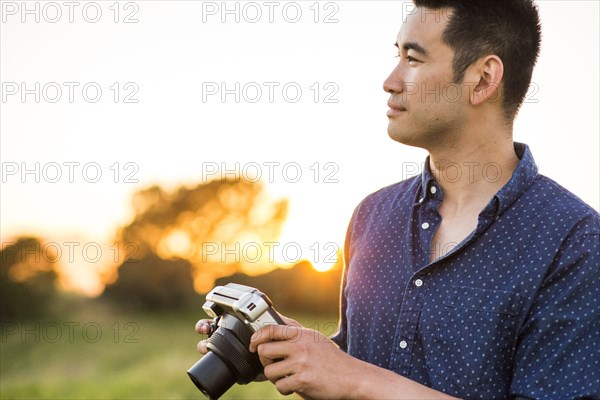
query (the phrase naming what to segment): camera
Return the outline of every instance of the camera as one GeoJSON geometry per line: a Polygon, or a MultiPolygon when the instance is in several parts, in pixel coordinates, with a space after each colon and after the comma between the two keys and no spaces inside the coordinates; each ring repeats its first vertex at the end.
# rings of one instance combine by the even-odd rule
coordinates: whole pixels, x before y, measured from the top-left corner
{"type": "Polygon", "coordinates": [[[235,384],[246,384],[254,380],[263,370],[258,355],[249,351],[250,339],[253,333],[266,325],[273,324],[286,325],[274,308],[270,299],[256,288],[232,283],[223,286],[218,286],[208,293],[203,308],[208,315],[214,318],[207,345],[209,352],[187,371],[189,377],[202,393],[212,400],[216,400],[235,384]]]}

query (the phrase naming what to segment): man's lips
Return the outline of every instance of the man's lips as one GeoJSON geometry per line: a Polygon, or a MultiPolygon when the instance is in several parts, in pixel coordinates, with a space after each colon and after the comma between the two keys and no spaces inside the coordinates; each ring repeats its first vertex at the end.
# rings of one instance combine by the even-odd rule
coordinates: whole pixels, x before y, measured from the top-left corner
{"type": "Polygon", "coordinates": [[[388,107],[393,110],[404,111],[406,111],[406,108],[400,105],[397,105],[393,103],[389,102],[388,103],[388,107]]]}
{"type": "Polygon", "coordinates": [[[400,105],[397,105],[391,102],[388,102],[388,107],[390,108],[387,113],[388,117],[392,117],[400,114],[406,111],[406,108],[400,105]]]}

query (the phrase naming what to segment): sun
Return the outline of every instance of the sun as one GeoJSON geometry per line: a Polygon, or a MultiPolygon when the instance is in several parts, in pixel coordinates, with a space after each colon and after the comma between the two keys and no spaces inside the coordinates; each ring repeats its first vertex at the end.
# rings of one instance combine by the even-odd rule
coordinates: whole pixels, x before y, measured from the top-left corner
{"type": "Polygon", "coordinates": [[[335,263],[331,263],[322,261],[315,263],[311,263],[312,266],[316,271],[321,272],[327,272],[331,270],[335,265],[335,263]]]}

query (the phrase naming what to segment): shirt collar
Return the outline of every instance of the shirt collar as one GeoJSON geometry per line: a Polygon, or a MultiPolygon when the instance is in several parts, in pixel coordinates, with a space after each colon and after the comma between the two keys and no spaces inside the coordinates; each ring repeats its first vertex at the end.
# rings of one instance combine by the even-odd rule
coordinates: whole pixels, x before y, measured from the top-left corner
{"type": "Polygon", "coordinates": [[[430,169],[430,158],[431,157],[427,156],[424,166],[422,174],[421,185],[421,191],[419,195],[419,204],[429,199],[432,193],[431,187],[435,186],[437,188],[433,191],[437,191],[438,188],[439,190],[439,186],[436,182],[430,169]]]}
{"type": "MultiPolygon", "coordinates": [[[[514,142],[515,153],[520,160],[511,178],[496,194],[481,213],[489,214],[500,215],[516,201],[531,185],[538,175],[538,169],[528,145],[522,143],[514,142]]],[[[421,178],[421,188],[417,205],[433,198],[441,200],[442,196],[441,188],[435,179],[430,169],[430,159],[428,155],[425,163],[421,178]]]]}
{"type": "Polygon", "coordinates": [[[526,144],[514,142],[514,146],[516,155],[520,160],[510,180],[496,193],[495,198],[498,203],[498,207],[496,211],[497,216],[501,215],[508,208],[531,186],[538,176],[538,169],[531,152],[529,148],[526,144]]]}

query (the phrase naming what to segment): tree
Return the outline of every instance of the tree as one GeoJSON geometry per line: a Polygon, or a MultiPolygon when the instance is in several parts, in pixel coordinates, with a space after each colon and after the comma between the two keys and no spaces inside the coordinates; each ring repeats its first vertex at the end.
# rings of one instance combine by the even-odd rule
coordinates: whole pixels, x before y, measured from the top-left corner
{"type": "Polygon", "coordinates": [[[58,259],[51,246],[42,246],[41,241],[33,237],[22,237],[13,242],[3,243],[3,247],[0,251],[0,321],[5,322],[37,317],[49,313],[49,308],[57,293],[56,285],[58,276],[55,269],[58,259]]]}
{"type": "Polygon", "coordinates": [[[292,313],[302,313],[309,315],[331,316],[338,314],[339,308],[340,290],[341,286],[340,282],[343,269],[343,262],[340,257],[338,263],[331,269],[325,272],[317,272],[309,261],[303,260],[299,262],[291,268],[282,269],[278,268],[266,274],[257,276],[250,276],[240,273],[216,280],[216,285],[223,286],[231,282],[249,286],[257,288],[269,296],[277,310],[283,314],[292,313]]]}
{"type": "Polygon", "coordinates": [[[149,285],[155,280],[149,275],[162,273],[159,260],[183,259],[190,263],[196,291],[205,292],[211,289],[216,279],[239,271],[256,273],[273,268],[266,264],[268,251],[261,251],[259,257],[249,253],[242,254],[242,249],[249,243],[254,244],[253,248],[264,248],[265,244],[277,238],[287,212],[287,200],[270,201],[260,184],[238,179],[213,181],[190,187],[179,187],[170,192],[158,186],[153,186],[135,193],[133,200],[134,216],[132,221],[117,232],[117,240],[123,247],[129,249],[130,256],[117,273],[125,272],[124,267],[138,260],[149,279],[143,280],[149,285]],[[147,263],[150,258],[154,263],[147,263]]]}
{"type": "Polygon", "coordinates": [[[130,309],[142,309],[151,310],[179,308],[199,301],[197,294],[194,290],[191,271],[192,267],[188,261],[181,259],[164,260],[152,252],[148,252],[141,260],[129,259],[120,266],[118,280],[106,288],[104,297],[118,303],[121,308],[130,309]]]}

